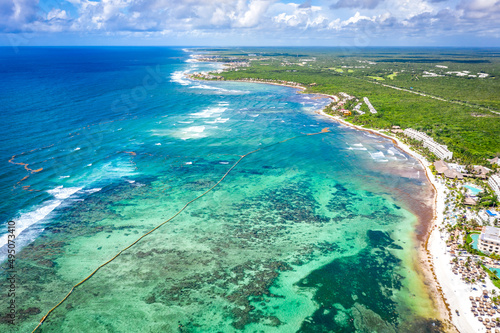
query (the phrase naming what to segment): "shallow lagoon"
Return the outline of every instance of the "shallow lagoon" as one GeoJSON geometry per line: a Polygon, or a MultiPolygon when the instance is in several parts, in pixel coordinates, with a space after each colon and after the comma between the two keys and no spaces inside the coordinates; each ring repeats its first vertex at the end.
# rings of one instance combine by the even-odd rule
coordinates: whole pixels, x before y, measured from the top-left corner
{"type": "MultiPolygon", "coordinates": [[[[427,199],[433,193],[420,166],[414,159],[394,148],[389,140],[342,126],[313,112],[329,102],[300,94],[289,88],[256,84],[195,82],[182,78],[182,72],[214,68],[212,64],[184,63],[188,56],[179,50],[147,50],[121,53],[122,60],[110,62],[110,49],[97,55],[100,70],[83,71],[78,60],[64,65],[78,74],[65,94],[84,95],[85,100],[81,118],[52,127],[26,129],[42,138],[38,144],[16,140],[16,147],[5,156],[42,147],[17,159],[45,169],[21,183],[38,191],[30,192],[14,184],[25,175],[23,169],[9,164],[9,176],[2,185],[24,200],[9,203],[10,218],[20,218],[49,204],[51,199],[62,201],[44,218],[29,226],[20,238],[24,248],[18,255],[18,319],[15,332],[31,331],[46,312],[64,297],[72,286],[135,239],[174,214],[188,202],[214,185],[243,154],[263,148],[242,160],[218,187],[190,206],[183,213],[110,263],[74,292],[41,326],[42,333],[81,330],[88,332],[216,332],[249,331],[279,332],[358,331],[431,331],[435,328],[434,308],[419,274],[415,271],[416,253],[415,230],[418,218],[430,209],[427,199]],[[144,99],[135,101],[133,107],[113,115],[105,112],[115,99],[123,107],[122,95],[132,94],[146,72],[145,65],[162,64],[163,79],[144,99]],[[97,97],[97,87],[84,86],[91,81],[102,89],[97,97]],[[307,136],[326,128],[331,132],[307,136]]],[[[57,106],[63,96],[56,94],[47,100],[63,117],[69,105],[57,106]]],[[[76,98],[66,98],[73,108],[83,106],[76,98]]],[[[0,331],[12,328],[0,323],[0,331]]]]}

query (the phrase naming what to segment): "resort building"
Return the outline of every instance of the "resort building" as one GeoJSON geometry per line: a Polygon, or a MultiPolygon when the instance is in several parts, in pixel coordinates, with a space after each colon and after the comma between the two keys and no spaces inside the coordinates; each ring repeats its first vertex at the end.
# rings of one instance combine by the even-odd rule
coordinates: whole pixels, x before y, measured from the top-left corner
{"type": "Polygon", "coordinates": [[[500,160],[498,156],[497,157],[490,159],[487,160],[492,164],[499,165],[500,165],[500,160]]]}
{"type": "Polygon", "coordinates": [[[391,132],[396,134],[397,133],[403,133],[403,130],[399,127],[401,126],[392,126],[391,132]]]}
{"type": "Polygon", "coordinates": [[[365,103],[368,107],[371,113],[376,114],[377,112],[367,97],[364,97],[363,99],[365,103]]]}
{"type": "Polygon", "coordinates": [[[452,158],[453,153],[448,150],[447,146],[439,144],[426,134],[410,128],[404,129],[404,134],[409,137],[423,142],[423,146],[427,148],[435,155],[439,158],[444,160],[448,160],[452,158]]]}
{"type": "Polygon", "coordinates": [[[499,199],[500,197],[500,174],[494,174],[496,175],[492,175],[489,179],[488,184],[495,193],[499,199]]]}
{"type": "Polygon", "coordinates": [[[441,160],[434,162],[434,166],[436,170],[436,171],[439,175],[443,175],[447,178],[452,179],[463,179],[463,174],[458,171],[451,168],[450,167],[447,163],[441,160]]]}
{"type": "Polygon", "coordinates": [[[493,253],[500,254],[500,229],[495,227],[486,226],[482,228],[482,231],[478,239],[478,249],[482,252],[489,254],[493,253]]]}

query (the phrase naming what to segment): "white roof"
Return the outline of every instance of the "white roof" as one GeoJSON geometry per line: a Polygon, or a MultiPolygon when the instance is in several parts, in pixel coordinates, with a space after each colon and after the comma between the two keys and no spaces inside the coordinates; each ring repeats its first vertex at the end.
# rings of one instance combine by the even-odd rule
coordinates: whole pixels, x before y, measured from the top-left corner
{"type": "Polygon", "coordinates": [[[495,227],[485,226],[480,236],[480,239],[484,241],[500,242],[500,229],[495,227]]]}

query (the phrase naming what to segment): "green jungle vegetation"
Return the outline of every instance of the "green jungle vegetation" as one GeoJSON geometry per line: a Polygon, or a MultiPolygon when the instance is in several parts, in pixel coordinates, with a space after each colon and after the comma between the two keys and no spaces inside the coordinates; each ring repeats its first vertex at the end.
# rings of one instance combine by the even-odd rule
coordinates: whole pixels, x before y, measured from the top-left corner
{"type": "Polygon", "coordinates": [[[382,130],[398,124],[402,129],[409,127],[425,132],[438,142],[446,145],[454,154],[454,159],[459,163],[488,165],[487,159],[500,155],[500,49],[408,48],[364,48],[352,50],[337,48],[248,48],[244,49],[204,49],[212,60],[232,64],[220,75],[226,80],[258,79],[296,82],[307,88],[305,92],[310,93],[336,94],[344,92],[361,100],[367,96],[378,113],[370,114],[365,103],[360,109],[366,112],[363,116],[354,111],[345,119],[352,123],[382,130]],[[424,93],[426,97],[412,92],[424,93]],[[433,99],[430,95],[444,100],[433,99]],[[393,89],[401,88],[409,91],[393,89]],[[248,67],[241,66],[244,62],[248,67]]]}

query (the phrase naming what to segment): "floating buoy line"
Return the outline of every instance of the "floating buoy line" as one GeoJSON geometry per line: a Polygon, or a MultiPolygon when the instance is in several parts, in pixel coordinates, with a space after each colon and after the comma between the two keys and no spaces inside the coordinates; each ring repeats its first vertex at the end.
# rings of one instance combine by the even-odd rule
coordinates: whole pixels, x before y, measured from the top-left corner
{"type": "Polygon", "coordinates": [[[118,252],[117,254],[107,261],[99,266],[86,277],[82,280],[73,286],[63,299],[48,311],[42,318],[38,324],[31,333],[36,332],[54,310],[55,310],[68,299],[75,289],[83,284],[99,271],[99,270],[113,261],[123,253],[135,245],[144,238],[175,218],[185,210],[189,205],[198,200],[210,192],[221,183],[238,164],[246,157],[250,155],[273,146],[284,143],[288,141],[302,137],[329,133],[329,128],[323,128],[322,131],[315,133],[301,135],[286,139],[252,151],[240,156],[240,157],[218,181],[211,187],[203,193],[188,202],[178,211],[172,216],[149,231],[141,236],[132,243],[118,252]]]}

